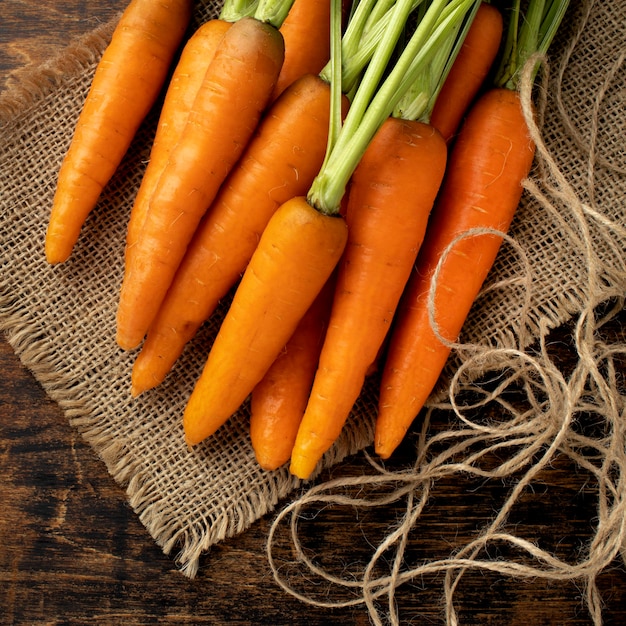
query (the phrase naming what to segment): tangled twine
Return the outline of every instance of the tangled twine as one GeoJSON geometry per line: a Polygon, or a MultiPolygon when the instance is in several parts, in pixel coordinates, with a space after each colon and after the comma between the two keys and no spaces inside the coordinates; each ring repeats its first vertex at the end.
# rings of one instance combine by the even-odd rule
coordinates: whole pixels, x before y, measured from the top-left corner
{"type": "MultiPolygon", "coordinates": [[[[583,202],[563,175],[542,140],[539,128],[545,106],[544,82],[538,89],[538,107],[531,102],[533,58],[526,66],[520,94],[535,145],[541,185],[534,179],[525,180],[525,190],[562,225],[574,250],[584,258],[586,299],[573,324],[572,342],[578,358],[572,372],[562,372],[550,352],[548,323],[543,323],[537,340],[529,336],[524,319],[530,313],[533,284],[530,264],[524,250],[510,237],[505,238],[520,260],[520,274],[514,281],[524,289],[516,348],[451,343],[460,363],[450,380],[447,397],[429,403],[417,441],[415,461],[410,468],[392,471],[366,453],[371,474],[337,478],[314,486],[283,508],[274,520],[267,540],[267,555],[276,581],[285,591],[306,603],[328,608],[365,605],[374,624],[400,624],[396,595],[398,587],[427,575],[443,574],[445,620],[451,626],[460,623],[453,598],[462,578],[469,570],[481,570],[524,579],[573,580],[583,583],[586,603],[594,625],[602,623],[602,601],[595,578],[620,555],[626,562],[626,395],[623,378],[626,344],[603,340],[602,328],[624,309],[625,268],[608,270],[616,290],[610,304],[599,308],[600,281],[606,294],[606,267],[597,256],[589,229],[599,230],[609,246],[621,246],[626,239],[626,229],[595,207],[593,188],[598,158],[592,132],[587,171],[588,202],[583,202]],[[511,531],[507,523],[516,504],[540,474],[548,477],[552,463],[564,457],[593,477],[597,499],[594,534],[573,564],[511,531]],[[474,539],[444,558],[409,566],[407,555],[410,536],[440,481],[460,476],[513,481],[502,507],[474,539]],[[336,574],[307,552],[301,538],[301,525],[327,507],[378,508],[403,503],[403,517],[372,550],[368,564],[336,574]],[[437,410],[453,415],[448,430],[431,433],[432,417],[437,410]],[[507,545],[518,557],[508,559],[484,557],[494,545],[507,545]],[[346,591],[343,599],[331,601],[319,590],[334,585],[346,591]],[[592,435],[581,425],[582,415],[592,416],[594,427],[592,435]],[[508,400],[511,388],[524,394],[524,402],[508,400]],[[496,405],[498,418],[485,418],[487,407],[496,405]],[[291,543],[292,560],[284,556],[284,541],[291,543]],[[483,384],[488,373],[492,374],[490,384],[483,384]]],[[[601,102],[626,55],[621,53],[594,102],[592,128],[597,130],[601,102]]],[[[431,321],[436,330],[434,305],[431,301],[431,321]]],[[[487,289],[502,289],[502,283],[493,283],[487,289]]],[[[480,236],[484,231],[475,231],[465,236],[480,236]]],[[[584,143],[575,133],[577,144],[584,143]]]]}

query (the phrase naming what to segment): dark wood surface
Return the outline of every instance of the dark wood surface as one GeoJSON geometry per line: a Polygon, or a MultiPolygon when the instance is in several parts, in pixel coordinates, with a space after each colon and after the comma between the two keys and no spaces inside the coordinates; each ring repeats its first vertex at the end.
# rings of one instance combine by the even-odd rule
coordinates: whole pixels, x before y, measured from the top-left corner
{"type": "MultiPolygon", "coordinates": [[[[0,405],[2,409],[0,432],[0,623],[7,624],[243,624],[369,624],[368,612],[362,607],[330,610],[310,607],[285,594],[274,582],[265,554],[265,541],[273,516],[266,516],[241,535],[214,547],[204,559],[198,576],[192,581],[180,575],[172,558],[164,555],[129,507],[122,489],[115,484],[89,446],[69,427],[59,408],[48,398],[5,341],[0,340],[0,405]]],[[[470,573],[462,580],[456,595],[461,624],[590,624],[580,582],[518,581],[487,573],[470,573]]],[[[70,40],[108,19],[125,5],[125,0],[3,0],[0,33],[0,90],[14,71],[31,63],[41,63],[70,40]]],[[[553,487],[540,506],[536,498],[524,500],[514,519],[520,533],[572,560],[592,535],[594,495],[588,492],[587,477],[563,461],[552,468],[548,481],[553,487]]],[[[488,521],[510,485],[449,482],[438,492],[436,504],[419,525],[410,557],[420,560],[445,555],[488,521]]],[[[364,558],[368,539],[381,535],[401,509],[362,512],[356,521],[351,510],[330,510],[320,515],[304,537],[313,546],[323,543],[336,546],[335,555],[346,563],[364,558]]],[[[442,624],[442,576],[417,580],[397,591],[403,624],[442,624]]],[[[599,577],[607,624],[626,624],[626,576],[622,563],[616,562],[599,577]]],[[[359,456],[334,472],[359,473],[365,463],[359,456]]],[[[624,315],[614,328],[624,338],[624,315]]],[[[329,589],[329,600],[338,597],[329,589]]],[[[565,349],[562,358],[572,358],[565,349]]]]}

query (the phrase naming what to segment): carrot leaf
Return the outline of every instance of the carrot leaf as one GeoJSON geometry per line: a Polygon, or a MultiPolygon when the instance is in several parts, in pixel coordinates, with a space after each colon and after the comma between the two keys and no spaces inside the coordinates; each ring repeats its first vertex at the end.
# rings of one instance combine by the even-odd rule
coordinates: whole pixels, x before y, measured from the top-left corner
{"type": "Polygon", "coordinates": [[[435,51],[430,61],[424,65],[395,107],[392,113],[394,117],[410,120],[418,120],[428,124],[438,95],[460,49],[478,8],[481,3],[476,3],[466,14],[464,9],[448,5],[442,13],[442,20],[448,14],[456,10],[461,10],[465,17],[460,20],[454,19],[449,31],[435,51]]]}

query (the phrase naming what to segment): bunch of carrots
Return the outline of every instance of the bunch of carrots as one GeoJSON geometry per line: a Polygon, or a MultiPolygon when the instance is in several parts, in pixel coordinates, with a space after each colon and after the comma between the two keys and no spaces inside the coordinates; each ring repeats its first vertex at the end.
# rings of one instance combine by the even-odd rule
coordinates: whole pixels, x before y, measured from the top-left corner
{"type": "Polygon", "coordinates": [[[271,471],[289,462],[292,474],[308,479],[340,434],[369,374],[378,367],[382,371],[374,447],[381,459],[391,456],[432,392],[515,213],[535,154],[518,94],[522,69],[530,65],[533,78],[564,16],[568,0],[513,0],[506,6],[472,0],[226,0],[219,17],[204,24],[183,43],[191,18],[192,0],[131,0],[97,69],[60,174],[45,241],[47,261],[58,264],[69,258],[83,225],[128,148],[138,127],[166,89],[148,164],[129,217],[123,275],[117,314],[117,342],[122,350],[138,350],[132,373],[132,395],[144,393],[161,384],[198,330],[232,289],[235,293],[182,416],[186,442],[194,446],[212,435],[249,399],[251,441],[260,465],[271,471]]]}

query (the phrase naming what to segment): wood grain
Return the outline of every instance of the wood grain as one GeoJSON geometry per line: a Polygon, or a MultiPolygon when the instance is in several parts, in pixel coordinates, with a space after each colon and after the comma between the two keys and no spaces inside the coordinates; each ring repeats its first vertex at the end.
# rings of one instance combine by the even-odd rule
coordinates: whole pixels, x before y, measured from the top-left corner
{"type": "MultiPolygon", "coordinates": [[[[214,547],[204,559],[198,577],[191,582],[180,574],[173,559],[162,554],[127,503],[123,489],[114,483],[90,447],[70,428],[57,405],[51,401],[4,340],[0,342],[0,404],[2,411],[0,426],[0,608],[0,624],[79,624],[92,623],[138,625],[154,623],[181,624],[355,624],[370,624],[363,607],[328,610],[309,607],[285,594],[274,582],[263,550],[272,516],[266,516],[241,535],[214,547]]],[[[509,625],[590,624],[579,586],[571,582],[515,581],[491,574],[469,573],[456,592],[461,624],[509,625]]],[[[67,0],[3,0],[0,36],[0,87],[15,70],[53,55],[69,40],[112,16],[125,5],[125,1],[67,0]]],[[[529,493],[512,516],[519,532],[541,545],[573,558],[591,536],[595,512],[586,476],[564,462],[551,469],[550,485],[537,481],[536,490],[545,490],[545,499],[529,493]]],[[[421,520],[407,557],[415,562],[447,554],[488,521],[511,484],[482,484],[470,480],[444,482],[421,520]]],[[[356,520],[351,510],[325,509],[307,528],[303,541],[310,547],[329,546],[338,563],[356,563],[366,558],[371,544],[384,534],[402,511],[399,505],[360,513],[356,520]]],[[[441,577],[419,579],[399,590],[398,599],[404,624],[442,624],[441,577]]],[[[618,562],[600,577],[606,624],[626,624],[626,574],[618,562]]],[[[366,462],[357,456],[332,473],[361,474],[366,462]]],[[[623,339],[626,315],[614,327],[623,339]]],[[[554,345],[566,345],[566,333],[554,345]]],[[[334,590],[328,590],[328,599],[338,598],[334,590]]],[[[565,348],[561,359],[573,358],[565,348]]]]}

